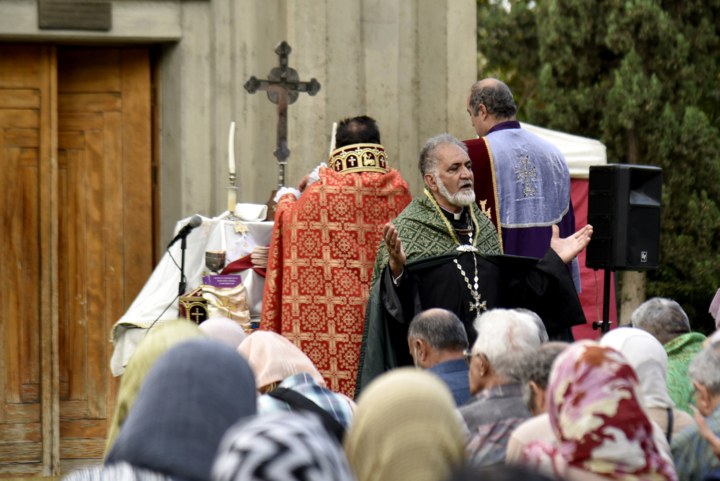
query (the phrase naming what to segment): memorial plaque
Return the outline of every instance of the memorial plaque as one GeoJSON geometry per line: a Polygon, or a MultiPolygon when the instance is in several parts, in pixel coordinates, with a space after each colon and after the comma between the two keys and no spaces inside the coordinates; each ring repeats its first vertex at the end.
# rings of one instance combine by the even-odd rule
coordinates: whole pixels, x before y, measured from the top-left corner
{"type": "Polygon", "coordinates": [[[108,1],[97,1],[87,0],[83,1],[63,0],[38,0],[38,20],[40,29],[88,30],[109,31],[112,27],[112,4],[108,1]]]}

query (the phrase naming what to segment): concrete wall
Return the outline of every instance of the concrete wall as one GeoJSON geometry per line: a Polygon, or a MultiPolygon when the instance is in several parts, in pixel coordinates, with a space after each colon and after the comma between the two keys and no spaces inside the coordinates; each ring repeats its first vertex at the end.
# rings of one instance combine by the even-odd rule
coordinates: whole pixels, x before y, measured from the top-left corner
{"type": "Polygon", "coordinates": [[[315,77],[323,87],[315,98],[304,94],[289,109],[288,143],[291,154],[286,174],[288,185],[295,185],[303,175],[327,158],[333,121],[365,113],[377,119],[390,164],[400,170],[417,196],[423,191],[416,165],[417,154],[427,137],[447,131],[461,138],[475,137],[465,110],[466,93],[476,77],[476,3],[472,0],[113,0],[113,28],[110,32],[38,31],[35,0],[0,0],[0,41],[43,41],[162,44],[160,96],[161,106],[161,170],[160,174],[162,242],[169,240],[176,221],[194,213],[212,216],[225,211],[228,180],[227,136],[230,120],[237,121],[236,154],[240,202],[265,203],[277,182],[277,166],[274,155],[277,119],[276,108],[262,91],[250,96],[242,86],[250,75],[263,79],[278,62],[273,47],[283,39],[293,47],[289,65],[298,71],[302,81],[315,77]]]}

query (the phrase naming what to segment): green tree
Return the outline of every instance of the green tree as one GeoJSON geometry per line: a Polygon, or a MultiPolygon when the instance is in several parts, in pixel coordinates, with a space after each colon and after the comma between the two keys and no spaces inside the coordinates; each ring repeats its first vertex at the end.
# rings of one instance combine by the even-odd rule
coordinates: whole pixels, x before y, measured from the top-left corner
{"type": "Polygon", "coordinates": [[[657,0],[542,0],[538,2],[478,0],[478,47],[482,77],[493,75],[506,80],[515,93],[520,120],[601,140],[608,147],[608,161],[661,166],[663,170],[661,268],[648,274],[647,295],[674,298],[685,308],[695,329],[707,332],[715,328],[706,310],[720,282],[720,118],[720,0],[661,1],[657,0]]]}

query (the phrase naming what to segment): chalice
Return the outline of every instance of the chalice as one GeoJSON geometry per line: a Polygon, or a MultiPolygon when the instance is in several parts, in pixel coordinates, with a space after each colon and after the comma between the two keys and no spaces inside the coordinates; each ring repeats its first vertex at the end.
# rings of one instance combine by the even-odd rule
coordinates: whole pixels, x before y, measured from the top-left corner
{"type": "Polygon", "coordinates": [[[216,273],[225,267],[226,251],[207,251],[205,254],[205,265],[211,272],[216,273]]]}

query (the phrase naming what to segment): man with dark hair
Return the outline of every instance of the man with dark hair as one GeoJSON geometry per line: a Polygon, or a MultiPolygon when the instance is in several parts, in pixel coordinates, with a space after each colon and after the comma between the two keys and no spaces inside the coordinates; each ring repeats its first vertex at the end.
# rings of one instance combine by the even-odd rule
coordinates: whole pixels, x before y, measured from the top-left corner
{"type": "Polygon", "coordinates": [[[337,131],[337,146],[328,160],[329,167],[322,166],[317,169],[317,180],[304,187],[304,194],[286,188],[280,191],[269,253],[260,329],[277,332],[294,342],[312,361],[324,377],[330,389],[350,396],[354,394],[361,338],[372,270],[381,236],[382,226],[396,217],[411,200],[410,190],[398,171],[391,167],[374,120],[366,116],[343,120],[337,131]]]}
{"type": "Polygon", "coordinates": [[[457,406],[464,404],[471,396],[469,388],[468,366],[463,357],[463,352],[468,346],[468,341],[464,326],[458,317],[451,312],[443,309],[430,309],[417,315],[410,324],[407,335],[409,350],[416,366],[438,375],[448,386],[453,394],[457,406]]]}
{"type": "MultiPolygon", "coordinates": [[[[381,145],[380,133],[376,122],[373,118],[366,116],[359,116],[352,118],[347,118],[340,121],[337,128],[334,149],[339,149],[350,145],[367,144],[381,145]]],[[[309,174],[305,175],[298,185],[297,190],[289,189],[281,189],[278,193],[278,199],[288,191],[293,191],[299,197],[309,185],[319,180],[319,170],[323,167],[328,168],[327,163],[323,162],[309,174]]]]}
{"type": "Polygon", "coordinates": [[[369,143],[370,144],[381,144],[380,133],[375,120],[367,116],[358,116],[360,117],[347,118],[338,123],[336,138],[336,148],[346,147],[347,145],[369,143]]]}
{"type": "MultiPolygon", "coordinates": [[[[512,93],[506,84],[497,79],[489,78],[477,82],[472,86],[467,99],[467,110],[478,139],[465,142],[473,163],[476,199],[482,210],[491,220],[500,234],[504,254],[542,258],[550,245],[553,225],[558,225],[561,237],[567,237],[575,233],[575,219],[570,194],[570,176],[566,161],[557,147],[524,129],[515,118],[517,110],[512,93]]],[[[576,288],[580,293],[579,264],[575,258],[569,265],[576,288]]]]}

